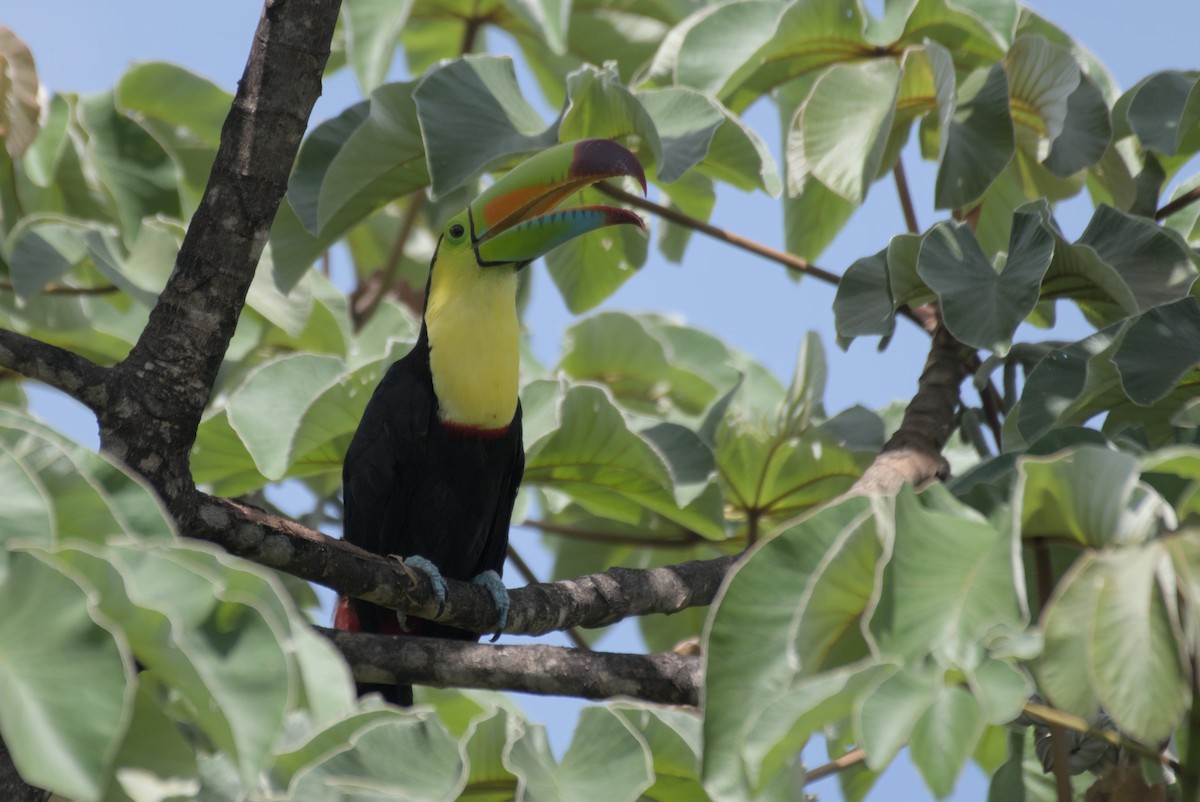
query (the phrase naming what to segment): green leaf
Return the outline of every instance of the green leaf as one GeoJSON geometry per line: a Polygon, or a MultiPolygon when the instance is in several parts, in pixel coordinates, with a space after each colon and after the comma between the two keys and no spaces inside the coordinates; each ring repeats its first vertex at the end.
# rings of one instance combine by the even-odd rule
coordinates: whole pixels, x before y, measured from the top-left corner
{"type": "Polygon", "coordinates": [[[93,620],[87,590],[33,554],[12,553],[8,558],[8,570],[0,575],[0,603],[7,612],[0,620],[0,703],[5,711],[0,732],[22,776],[29,782],[75,799],[100,800],[105,763],[124,731],[131,662],[125,645],[93,620]]]}
{"type": "Polygon", "coordinates": [[[83,233],[97,228],[96,224],[57,215],[35,215],[23,217],[11,231],[4,247],[9,264],[13,290],[20,296],[28,297],[38,293],[44,286],[59,279],[83,263],[87,255],[83,233]]]}
{"type": "Polygon", "coordinates": [[[934,702],[941,686],[935,672],[900,671],[882,680],[875,688],[863,695],[855,716],[855,730],[867,753],[866,765],[876,771],[880,771],[891,763],[900,750],[912,737],[917,723],[934,702]]]}
{"type": "Polygon", "coordinates": [[[1018,211],[1015,216],[1006,260],[999,272],[990,264],[968,226],[941,222],[924,237],[918,257],[917,271],[923,281],[938,294],[947,327],[959,341],[977,348],[986,348],[1002,355],[1008,352],[1013,334],[1038,303],[1040,284],[1050,264],[1054,249],[1054,239],[1037,212],[1018,211]]]}
{"type": "Polygon", "coordinates": [[[1163,156],[1172,157],[1190,154],[1200,147],[1200,75],[1196,72],[1165,71],[1152,75],[1130,90],[1127,109],[1127,118],[1129,126],[1147,148],[1163,156]]]}
{"type": "Polygon", "coordinates": [[[6,27],[0,27],[0,136],[10,157],[16,159],[24,153],[38,135],[40,107],[38,96],[39,82],[33,56],[27,45],[6,27]]]}
{"type": "Polygon", "coordinates": [[[331,802],[353,798],[402,798],[408,800],[432,802],[456,797],[465,784],[466,767],[458,751],[458,743],[435,718],[392,714],[385,717],[374,717],[365,724],[353,729],[343,741],[333,744],[314,761],[296,774],[289,787],[289,798],[309,802],[331,802]]]}
{"type": "Polygon", "coordinates": [[[124,535],[158,539],[172,539],[173,525],[155,494],[109,458],[71,442],[39,421],[18,410],[0,406],[0,470],[13,481],[4,512],[1,542],[23,536],[46,546],[51,542],[75,538],[99,543],[109,535],[124,535]],[[7,519],[13,515],[11,529],[7,519]]]}
{"type": "Polygon", "coordinates": [[[622,85],[613,65],[602,68],[585,65],[567,77],[568,104],[560,121],[558,135],[563,142],[592,137],[639,142],[643,162],[648,165],[660,165],[664,158],[658,130],[648,111],[629,89],[622,85]]]}
{"type": "Polygon", "coordinates": [[[1161,586],[1162,570],[1169,568],[1168,557],[1161,540],[1143,545],[1105,552],[1085,552],[1060,582],[1044,614],[1045,652],[1037,667],[1040,686],[1055,706],[1086,718],[1094,717],[1102,707],[1124,733],[1145,743],[1157,743],[1168,737],[1189,704],[1188,676],[1175,631],[1174,589],[1161,586]]]}
{"type": "Polygon", "coordinates": [[[672,72],[675,83],[694,88],[711,97],[723,97],[728,87],[744,76],[753,56],[775,36],[780,7],[776,4],[754,0],[736,0],[700,10],[684,21],[665,40],[655,59],[654,72],[672,72]]]}
{"type": "Polygon", "coordinates": [[[815,83],[809,96],[799,107],[788,138],[788,150],[800,147],[808,172],[817,180],[841,197],[854,204],[860,204],[879,171],[893,118],[900,80],[900,70],[893,61],[872,61],[858,64],[838,64],[825,71],[815,83]]]}
{"type": "Polygon", "coordinates": [[[1068,49],[1051,43],[1038,35],[1021,35],[1013,44],[1005,58],[1005,67],[1009,78],[1010,108],[1016,129],[1018,144],[1038,162],[1043,161],[1065,128],[1069,99],[1080,85],[1081,71],[1068,49]]]}
{"type": "Polygon", "coordinates": [[[1024,457],[1018,463],[1018,482],[1015,497],[1020,500],[1020,517],[1022,537],[1071,537],[1084,544],[1097,548],[1114,544],[1141,542],[1156,533],[1162,517],[1170,515],[1168,505],[1155,493],[1139,481],[1138,460],[1132,455],[1097,446],[1084,446],[1071,451],[1045,457],[1024,457]]]}
{"type": "Polygon", "coordinates": [[[505,0],[505,4],[518,19],[540,34],[541,39],[553,53],[560,55],[566,52],[567,30],[572,8],[570,0],[505,0]]]}
{"type": "MultiPolygon", "coordinates": [[[[1059,425],[1085,422],[1100,411],[1109,411],[1104,431],[1117,430],[1136,410],[1136,405],[1165,404],[1167,413],[1179,408],[1190,398],[1190,393],[1179,391],[1195,383],[1195,365],[1200,362],[1200,307],[1193,299],[1187,298],[1108,327],[1083,340],[1055,350],[1037,364],[1026,381],[1018,408],[1012,416],[1023,439],[1032,441],[1059,425]]],[[[1158,439],[1167,435],[1159,431],[1170,424],[1161,416],[1145,421],[1158,427],[1151,434],[1158,439]]]]}
{"type": "Polygon", "coordinates": [[[557,125],[547,126],[526,99],[517,81],[511,59],[488,56],[468,56],[430,70],[418,84],[413,94],[427,158],[432,194],[435,199],[465,184],[483,171],[512,161],[515,157],[543,149],[557,142],[557,125]]]}
{"type": "Polygon", "coordinates": [[[671,708],[628,701],[618,701],[609,705],[609,709],[637,733],[646,745],[653,761],[653,784],[643,792],[643,798],[662,800],[704,799],[704,792],[699,780],[699,758],[701,735],[701,719],[690,710],[671,708]]]}
{"type": "Polygon", "coordinates": [[[982,709],[973,695],[965,689],[955,686],[939,688],[930,706],[916,723],[911,736],[910,755],[932,793],[940,798],[950,794],[963,767],[971,755],[983,732],[985,723],[982,709]]]}
{"type": "Polygon", "coordinates": [[[809,98],[816,75],[808,75],[783,85],[778,92],[778,106],[781,135],[785,144],[784,159],[786,190],[783,200],[785,238],[789,251],[809,260],[815,260],[831,242],[849,219],[856,207],[814,178],[803,150],[803,140],[792,127],[801,106],[809,98]]]}
{"type": "Polygon", "coordinates": [[[412,0],[347,0],[343,6],[346,56],[353,70],[361,92],[365,95],[376,89],[385,79],[393,58],[412,5],[412,0]]]}
{"type": "Polygon", "coordinates": [[[79,104],[80,121],[87,135],[87,163],[97,174],[101,183],[115,203],[124,237],[130,243],[136,240],[142,219],[159,215],[180,219],[182,215],[179,190],[179,174],[176,165],[164,149],[144,127],[117,110],[113,93],[107,92],[83,98],[79,104]]]}
{"type": "Polygon", "coordinates": [[[635,801],[654,783],[653,764],[646,743],[624,717],[607,707],[588,707],[581,712],[580,721],[570,745],[560,764],[554,766],[544,750],[540,759],[532,760],[529,751],[533,746],[528,737],[517,742],[509,753],[510,768],[524,781],[525,798],[533,802],[550,802],[563,799],[606,799],[635,801]]]}
{"type": "Polygon", "coordinates": [[[1144,218],[1129,215],[1102,204],[1096,211],[1080,239],[1072,246],[1059,241],[1043,289],[1043,297],[1072,297],[1088,302],[1084,309],[1095,317],[1107,322],[1181,299],[1187,295],[1197,276],[1197,270],[1188,249],[1174,232],[1163,228],[1144,218]]]}
{"type": "Polygon", "coordinates": [[[845,272],[839,284],[833,305],[836,329],[840,338],[847,340],[862,336],[878,335],[884,337],[890,336],[895,327],[895,305],[891,295],[888,271],[887,248],[873,255],[857,259],[845,272]]]}
{"type": "Polygon", "coordinates": [[[997,64],[988,70],[975,72],[960,84],[955,107],[941,109],[941,140],[935,192],[935,207],[941,209],[963,209],[979,199],[1013,157],[1015,144],[1012,120],[1009,113],[1008,81],[1002,66],[997,64]]]}
{"type": "Polygon", "coordinates": [[[1062,130],[1052,144],[1049,153],[1041,163],[1055,176],[1066,177],[1082,169],[1098,165],[1107,153],[1112,137],[1112,125],[1108,105],[1101,90],[1087,74],[1081,74],[1079,85],[1070,95],[1067,100],[1066,116],[1062,130]]]}
{"type": "MultiPolygon", "coordinates": [[[[681,353],[654,328],[654,320],[616,312],[605,312],[584,319],[567,330],[560,368],[575,380],[605,383],[618,401],[628,408],[659,417],[671,418],[673,411],[689,416],[699,415],[715,398],[718,390],[707,379],[678,362],[688,356],[686,352],[681,353]]],[[[728,350],[718,358],[729,359],[728,350]]]]}
{"type": "MultiPolygon", "coordinates": [[[[215,84],[177,65],[166,62],[147,62],[134,65],[121,78],[116,90],[117,107],[177,128],[183,128],[200,143],[215,151],[219,144],[221,131],[233,97],[215,84]]],[[[162,132],[155,126],[151,131],[158,135],[162,132]]]]}
{"type": "Polygon", "coordinates": [[[1021,631],[1029,615],[1024,604],[1022,567],[1014,562],[1014,534],[1000,530],[939,488],[932,488],[919,496],[907,487],[896,498],[896,539],[884,582],[884,598],[870,625],[882,651],[914,658],[932,653],[957,665],[969,666],[980,643],[996,635],[1021,631]]]}
{"type": "Polygon", "coordinates": [[[371,93],[368,116],[347,137],[330,162],[321,182],[317,208],[317,231],[322,232],[331,229],[343,230],[383,203],[423,188],[429,180],[423,159],[425,155],[417,122],[417,108],[413,101],[413,83],[388,84],[371,93]]]}
{"type": "Polygon", "coordinates": [[[719,513],[704,505],[683,507],[675,493],[682,477],[673,476],[669,462],[649,439],[632,431],[606,392],[595,386],[579,385],[570,387],[553,408],[524,394],[531,420],[526,432],[526,452],[525,487],[536,486],[567,494],[580,505],[598,515],[632,523],[639,522],[643,508],[650,510],[710,538],[721,539],[725,537],[719,513]]]}
{"type": "MultiPolygon", "coordinates": [[[[570,240],[547,254],[545,260],[551,277],[571,312],[578,315],[593,308],[606,299],[634,275],[646,261],[648,249],[648,237],[636,226],[622,225],[604,228],[570,240]]],[[[605,197],[596,190],[589,188],[576,195],[585,206],[602,203],[605,197]]]]}
{"type": "Polygon", "coordinates": [[[778,521],[805,511],[848,490],[864,469],[858,458],[814,431],[798,433],[766,429],[753,423],[734,418],[725,422],[717,432],[716,459],[731,502],[745,515],[754,515],[765,519],[764,523],[778,521]]]}
{"type": "Polygon", "coordinates": [[[659,140],[661,155],[657,163],[656,180],[665,183],[672,183],[679,180],[686,172],[704,160],[708,153],[714,136],[726,119],[719,105],[698,92],[682,87],[638,91],[635,96],[650,119],[659,140]]]}
{"type": "Polygon", "coordinates": [[[116,106],[135,119],[150,132],[172,158],[181,172],[181,188],[186,198],[185,220],[199,203],[208,180],[217,151],[225,118],[229,113],[233,98],[229,93],[212,82],[176,65],[162,62],[150,62],[133,66],[122,78],[116,89],[116,106]]]}
{"type": "MultiPolygon", "coordinates": [[[[222,411],[205,419],[199,428],[192,463],[196,481],[216,483],[224,492],[249,489],[290,476],[340,476],[342,458],[376,382],[397,354],[389,350],[352,370],[339,357],[302,353],[283,356],[258,366],[239,386],[231,391],[222,411]],[[289,388],[286,403],[279,396],[280,386],[289,388]]],[[[407,343],[395,343],[394,351],[406,350],[407,343]]]]}
{"type": "MultiPolygon", "coordinates": [[[[883,552],[878,518],[870,500],[859,497],[821,508],[796,525],[761,543],[732,571],[720,593],[707,633],[704,700],[704,783],[715,798],[745,797],[752,781],[738,757],[747,742],[755,740],[755,712],[799,679],[857,661],[867,650],[859,624],[875,593],[875,564],[883,552]]],[[[757,750],[766,753],[775,742],[768,741],[757,750]]]]}

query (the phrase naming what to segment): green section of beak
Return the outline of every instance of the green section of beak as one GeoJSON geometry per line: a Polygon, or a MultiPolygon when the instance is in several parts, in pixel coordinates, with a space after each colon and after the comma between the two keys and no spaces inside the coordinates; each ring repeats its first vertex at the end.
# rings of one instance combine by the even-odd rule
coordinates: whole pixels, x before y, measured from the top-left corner
{"type": "Polygon", "coordinates": [[[534,156],[514,169],[486,190],[469,205],[472,242],[480,265],[522,263],[532,261],[574,237],[611,225],[630,224],[646,229],[640,217],[624,209],[599,206],[553,210],[570,195],[603,179],[627,176],[635,178],[645,190],[646,182],[641,165],[630,151],[614,142],[594,139],[558,145],[534,156]]]}

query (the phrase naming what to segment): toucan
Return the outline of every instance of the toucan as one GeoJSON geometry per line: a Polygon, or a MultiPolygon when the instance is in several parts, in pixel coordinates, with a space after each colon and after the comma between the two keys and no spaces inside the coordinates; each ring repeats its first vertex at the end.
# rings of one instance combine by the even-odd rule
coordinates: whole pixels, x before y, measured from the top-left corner
{"type": "MultiPolygon", "coordinates": [[[[641,218],[626,209],[603,206],[556,208],[568,197],[601,180],[631,176],[646,190],[643,168],[632,152],[610,140],[594,139],[560,144],[534,155],[500,178],[443,226],[431,265],[420,333],[411,351],[390,366],[369,401],[345,457],[343,469],[344,539],[379,555],[394,556],[430,575],[436,591],[444,595],[444,577],[483,584],[492,594],[498,609],[497,635],[503,626],[509,601],[500,578],[506,555],[510,519],[524,468],[521,411],[518,395],[519,339],[516,274],[529,263],[571,239],[607,226],[627,224],[646,229],[641,218]]],[[[341,596],[335,609],[336,629],[477,640],[477,633],[411,617],[356,599],[341,596]]],[[[412,705],[412,686],[359,686],[360,693],[377,691],[394,704],[412,705]]]]}

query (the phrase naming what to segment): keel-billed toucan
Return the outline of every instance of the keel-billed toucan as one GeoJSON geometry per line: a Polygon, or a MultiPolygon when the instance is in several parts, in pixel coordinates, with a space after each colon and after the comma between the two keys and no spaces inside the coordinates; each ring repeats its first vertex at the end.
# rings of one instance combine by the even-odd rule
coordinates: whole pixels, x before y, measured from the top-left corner
{"type": "MultiPolygon", "coordinates": [[[[609,225],[644,223],[632,212],[612,207],[554,208],[572,194],[602,179],[628,176],[647,186],[641,165],[630,151],[609,140],[587,140],[555,146],[525,161],[502,177],[444,225],[431,265],[421,332],[412,350],[390,367],[369,402],[343,462],[344,538],[376,554],[398,556],[430,573],[436,588],[442,576],[463,580],[479,579],[493,591],[502,621],[508,605],[499,576],[506,556],[509,522],[524,465],[518,383],[519,326],[516,305],[517,270],[570,239],[609,225]]],[[[402,625],[394,612],[359,600],[341,598],[334,615],[337,629],[412,634],[475,640],[476,633],[410,618],[402,625]]],[[[411,687],[376,686],[390,701],[411,705],[411,687]]]]}

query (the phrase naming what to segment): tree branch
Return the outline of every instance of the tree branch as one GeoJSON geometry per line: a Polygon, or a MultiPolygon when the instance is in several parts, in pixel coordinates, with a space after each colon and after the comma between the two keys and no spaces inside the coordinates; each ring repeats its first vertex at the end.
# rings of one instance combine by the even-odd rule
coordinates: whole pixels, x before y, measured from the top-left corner
{"type": "Polygon", "coordinates": [[[1175,199],[1166,204],[1155,212],[1154,218],[1160,221],[1200,199],[1200,186],[1197,186],[1175,199]]]}
{"type": "Polygon", "coordinates": [[[595,185],[597,189],[613,198],[633,207],[641,209],[678,225],[694,230],[782,265],[792,271],[805,274],[835,286],[840,282],[840,277],[836,274],[814,265],[797,256],[784,252],[718,227],[678,211],[625,191],[602,181],[595,185]]]}
{"type": "MultiPolygon", "coordinates": [[[[232,500],[201,495],[196,516],[184,534],[217,543],[233,554],[352,596],[415,616],[482,633],[493,632],[496,615],[489,592],[474,584],[447,579],[446,604],[440,613],[426,574],[408,569],[395,560],[381,557],[274,515],[232,500]]],[[[657,613],[666,614],[710,604],[737,555],[650,569],[611,568],[605,572],[551,583],[535,584],[510,590],[511,607],[504,633],[537,635],[573,627],[597,628],[631,617],[657,613]]]]}
{"type": "MultiPolygon", "coordinates": [[[[514,566],[521,575],[527,585],[539,583],[536,574],[511,543],[507,547],[507,558],[514,566]]],[[[591,647],[574,626],[563,630],[564,635],[571,641],[575,648],[585,651],[591,651],[591,647]]]]}
{"type": "Polygon", "coordinates": [[[104,383],[109,369],[100,366],[81,356],[61,348],[10,330],[0,329],[0,364],[33,379],[40,381],[65,393],[96,411],[107,403],[107,393],[104,383]]]}
{"type": "Polygon", "coordinates": [[[917,486],[948,475],[950,467],[941,453],[953,428],[954,418],[959,402],[959,386],[968,373],[971,350],[961,344],[941,324],[934,334],[925,368],[919,380],[918,390],[906,410],[900,427],[885,445],[870,467],[850,490],[850,494],[895,493],[906,482],[917,486]]]}
{"type": "Polygon", "coordinates": [[[102,448],[137,470],[152,484],[185,528],[197,501],[187,460],[197,428],[234,330],[314,104],[321,91],[322,76],[340,4],[338,0],[266,1],[238,90],[222,130],[220,144],[202,200],[190,222],[175,267],[129,357],[113,368],[108,378],[110,401],[98,410],[102,448]]]}
{"type": "Polygon", "coordinates": [[[907,180],[902,158],[898,158],[893,171],[893,175],[907,228],[910,234],[920,234],[920,228],[916,216],[911,194],[907,180]]]}
{"type": "Polygon", "coordinates": [[[491,645],[441,639],[353,633],[317,628],[347,657],[357,682],[381,684],[413,683],[438,687],[475,688],[600,699],[623,695],[661,704],[698,705],[702,660],[669,652],[649,655],[594,652],[544,645],[491,645]]]}

